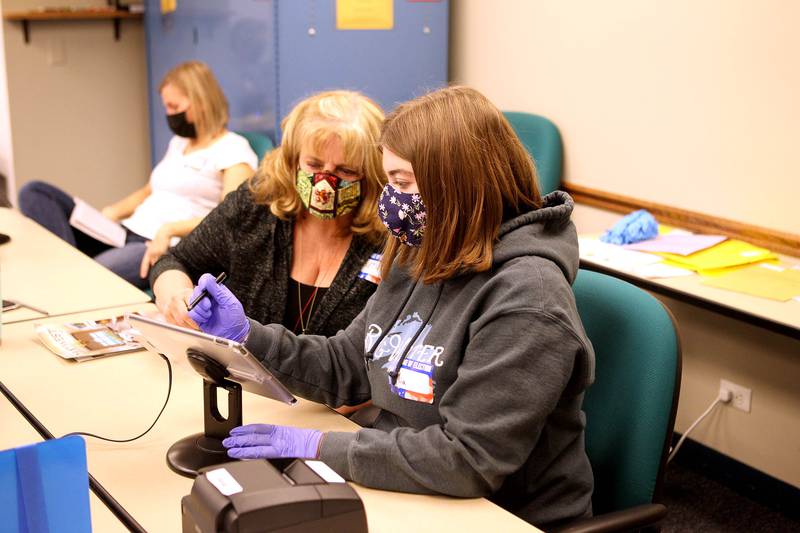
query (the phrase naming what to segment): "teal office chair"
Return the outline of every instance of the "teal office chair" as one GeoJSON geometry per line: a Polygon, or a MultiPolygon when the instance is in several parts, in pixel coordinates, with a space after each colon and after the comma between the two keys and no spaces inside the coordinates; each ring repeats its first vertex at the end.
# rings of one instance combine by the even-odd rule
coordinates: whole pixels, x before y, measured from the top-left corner
{"type": "Polygon", "coordinates": [[[659,503],[663,476],[674,424],[680,386],[681,358],[679,338],[671,314],[659,301],[645,291],[619,279],[592,271],[580,270],[573,288],[579,313],[596,355],[596,380],[586,393],[583,407],[587,417],[586,446],[595,479],[593,501],[594,517],[570,525],[562,530],[570,533],[624,531],[657,524],[667,513],[666,507],[659,503]]]}
{"type": "Polygon", "coordinates": [[[251,147],[258,157],[260,163],[266,153],[270,151],[274,146],[273,142],[265,135],[257,132],[252,132],[236,131],[236,133],[242,136],[247,140],[251,147]]]}
{"type": "Polygon", "coordinates": [[[542,195],[555,191],[560,187],[562,177],[563,155],[563,146],[560,132],[553,122],[543,116],[521,112],[514,112],[506,111],[504,114],[525,147],[534,159],[539,176],[539,184],[542,195]]]}

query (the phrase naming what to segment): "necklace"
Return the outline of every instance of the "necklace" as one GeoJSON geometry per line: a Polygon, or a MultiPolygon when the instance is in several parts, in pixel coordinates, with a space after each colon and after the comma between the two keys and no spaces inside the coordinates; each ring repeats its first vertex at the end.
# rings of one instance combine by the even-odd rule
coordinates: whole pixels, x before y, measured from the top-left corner
{"type": "Polygon", "coordinates": [[[322,288],[323,294],[327,291],[326,287],[321,287],[325,282],[330,274],[330,267],[322,272],[317,282],[320,285],[313,285],[313,291],[303,304],[302,283],[297,280],[297,299],[299,315],[293,329],[294,333],[298,331],[298,326],[300,326],[300,334],[306,334],[306,331],[310,324],[316,300],[320,290],[322,288]]]}
{"type": "Polygon", "coordinates": [[[300,311],[298,319],[293,330],[296,331],[299,324],[301,328],[301,334],[305,334],[307,326],[310,322],[314,304],[319,288],[320,287],[314,287],[312,294],[306,302],[304,306],[302,302],[301,283],[297,281],[298,307],[300,311]],[[308,313],[304,322],[304,316],[306,312],[308,308],[308,313]]]}

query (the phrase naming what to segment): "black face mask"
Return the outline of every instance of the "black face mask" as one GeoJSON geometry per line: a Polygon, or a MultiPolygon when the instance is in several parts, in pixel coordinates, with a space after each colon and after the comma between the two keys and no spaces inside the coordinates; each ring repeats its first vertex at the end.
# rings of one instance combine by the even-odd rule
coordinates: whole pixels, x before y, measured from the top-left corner
{"type": "Polygon", "coordinates": [[[170,115],[167,115],[167,120],[170,130],[177,136],[189,138],[196,138],[196,132],[194,124],[188,122],[186,118],[186,112],[181,112],[170,115]]]}

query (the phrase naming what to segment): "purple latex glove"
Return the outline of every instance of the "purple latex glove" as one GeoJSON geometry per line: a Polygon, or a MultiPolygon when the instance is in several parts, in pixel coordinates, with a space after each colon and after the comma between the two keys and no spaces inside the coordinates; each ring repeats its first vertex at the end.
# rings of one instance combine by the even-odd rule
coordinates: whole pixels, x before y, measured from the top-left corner
{"type": "Polygon", "coordinates": [[[240,459],[283,458],[293,458],[316,459],[319,455],[320,442],[323,436],[322,431],[266,424],[250,424],[237,427],[230,431],[231,436],[223,440],[223,444],[228,450],[228,455],[233,458],[240,459]]]}
{"type": "Polygon", "coordinates": [[[225,285],[216,284],[215,277],[207,273],[201,276],[192,294],[192,300],[198,296],[204,288],[208,292],[208,297],[203,298],[188,314],[191,319],[195,321],[202,331],[210,334],[239,342],[244,342],[250,330],[250,326],[242,305],[225,285]]]}

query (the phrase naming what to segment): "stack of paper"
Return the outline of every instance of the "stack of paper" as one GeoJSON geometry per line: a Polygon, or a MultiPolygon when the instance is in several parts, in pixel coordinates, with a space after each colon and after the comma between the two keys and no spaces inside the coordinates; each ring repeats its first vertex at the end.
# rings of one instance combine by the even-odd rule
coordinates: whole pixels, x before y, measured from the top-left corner
{"type": "Polygon", "coordinates": [[[735,269],[725,274],[704,279],[703,284],[710,286],[780,301],[787,301],[800,296],[800,268],[788,268],[771,264],[759,264],[735,269]]]}

